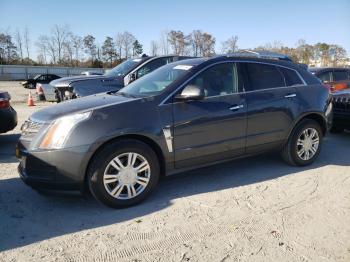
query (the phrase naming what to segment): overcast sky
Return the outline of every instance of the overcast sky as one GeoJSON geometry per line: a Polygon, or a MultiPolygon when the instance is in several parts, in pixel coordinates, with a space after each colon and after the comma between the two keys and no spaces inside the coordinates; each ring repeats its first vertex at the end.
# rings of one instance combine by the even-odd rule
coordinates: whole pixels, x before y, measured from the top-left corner
{"type": "Polygon", "coordinates": [[[53,1],[37,0],[33,1],[25,0],[0,0],[0,30],[8,30],[13,32],[17,29],[29,27],[34,52],[34,43],[40,34],[49,34],[51,27],[55,24],[63,25],[68,24],[74,33],[83,36],[91,33],[100,43],[108,36],[115,37],[117,32],[130,31],[144,45],[144,51],[148,53],[151,40],[159,40],[161,30],[181,30],[187,34],[196,29],[200,29],[214,35],[217,41],[216,48],[219,52],[221,48],[221,42],[233,35],[239,36],[238,44],[239,48],[251,48],[275,41],[280,41],[286,46],[294,47],[299,38],[305,39],[307,43],[314,44],[318,42],[324,42],[343,46],[350,56],[350,0],[292,0],[266,0],[262,1],[254,0],[235,1],[231,0],[179,0],[171,1],[163,0],[101,1],[63,0],[53,1]]]}

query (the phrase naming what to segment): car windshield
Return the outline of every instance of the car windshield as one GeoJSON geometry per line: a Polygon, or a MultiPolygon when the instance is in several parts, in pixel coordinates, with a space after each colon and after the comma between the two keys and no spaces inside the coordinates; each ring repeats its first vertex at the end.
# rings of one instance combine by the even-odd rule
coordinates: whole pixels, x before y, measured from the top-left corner
{"type": "Polygon", "coordinates": [[[164,66],[150,73],[138,80],[125,87],[115,94],[117,94],[134,97],[143,97],[156,95],[162,92],[166,87],[186,74],[194,66],[187,64],[182,64],[178,63],[172,63],[164,66]]]}
{"type": "Polygon", "coordinates": [[[130,59],[125,61],[112,69],[106,73],[105,74],[106,76],[110,76],[114,77],[119,76],[123,76],[125,75],[135,67],[143,60],[139,58],[135,59],[130,59]]]}
{"type": "Polygon", "coordinates": [[[35,80],[39,78],[41,75],[37,75],[32,79],[36,79],[35,80]]]}

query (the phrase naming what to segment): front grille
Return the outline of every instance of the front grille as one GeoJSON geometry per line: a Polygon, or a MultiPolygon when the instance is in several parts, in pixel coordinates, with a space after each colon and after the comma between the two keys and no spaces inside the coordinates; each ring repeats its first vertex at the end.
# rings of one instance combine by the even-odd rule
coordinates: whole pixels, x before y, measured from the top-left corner
{"type": "Polygon", "coordinates": [[[34,136],[38,133],[40,129],[43,125],[43,123],[33,122],[35,121],[30,120],[26,120],[22,126],[21,128],[22,132],[21,138],[24,140],[32,140],[34,136]]]}
{"type": "Polygon", "coordinates": [[[350,112],[350,97],[344,96],[338,96],[333,98],[333,105],[334,111],[341,112],[350,112]]]}

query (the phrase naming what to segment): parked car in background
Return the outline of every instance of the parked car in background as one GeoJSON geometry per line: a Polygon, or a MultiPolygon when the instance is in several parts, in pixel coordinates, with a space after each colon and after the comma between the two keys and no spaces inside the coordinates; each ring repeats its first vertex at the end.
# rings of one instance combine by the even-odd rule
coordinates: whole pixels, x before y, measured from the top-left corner
{"type": "Polygon", "coordinates": [[[333,124],[331,130],[331,132],[338,133],[343,132],[345,128],[350,130],[350,89],[346,89],[346,90],[337,91],[333,93],[333,124]]]}
{"type": "Polygon", "coordinates": [[[36,84],[39,83],[49,83],[54,80],[61,78],[62,77],[52,74],[41,74],[39,75],[38,75],[33,78],[27,80],[21,83],[25,88],[34,89],[36,88],[36,84]]]}
{"type": "Polygon", "coordinates": [[[328,67],[330,68],[309,68],[310,72],[320,79],[323,83],[330,85],[332,93],[334,91],[343,90],[349,88],[350,88],[350,68],[332,68],[328,67]]]}
{"type": "Polygon", "coordinates": [[[297,166],[307,166],[317,159],[321,149],[322,139],[326,132],[328,120],[331,114],[331,96],[328,88],[309,72],[298,65],[285,61],[237,56],[221,56],[213,58],[199,58],[180,61],[166,65],[130,84],[119,91],[105,93],[69,101],[46,108],[31,115],[23,128],[16,152],[20,162],[18,170],[23,181],[34,188],[88,189],[101,202],[111,207],[117,208],[133,205],[145,199],[155,187],[161,175],[175,173],[223,161],[262,153],[273,150],[280,151],[286,163],[297,166]]]}
{"type": "Polygon", "coordinates": [[[95,72],[86,71],[82,72],[79,74],[88,76],[91,75],[104,75],[101,73],[95,72]]]}
{"type": "Polygon", "coordinates": [[[14,129],[17,125],[17,114],[10,104],[11,97],[10,96],[8,92],[4,91],[0,91],[0,133],[5,133],[14,129]]]}
{"type": "Polygon", "coordinates": [[[36,89],[37,99],[40,101],[57,102],[57,92],[55,88],[49,84],[44,84],[38,83],[36,87],[36,89]]]}
{"type": "Polygon", "coordinates": [[[101,76],[86,76],[68,77],[53,81],[51,84],[58,92],[58,101],[62,101],[90,95],[110,91],[115,91],[119,90],[130,83],[162,66],[172,62],[188,58],[189,57],[169,55],[170,56],[151,57],[145,56],[139,57],[141,58],[130,59],[120,64],[108,72],[101,76]]]}

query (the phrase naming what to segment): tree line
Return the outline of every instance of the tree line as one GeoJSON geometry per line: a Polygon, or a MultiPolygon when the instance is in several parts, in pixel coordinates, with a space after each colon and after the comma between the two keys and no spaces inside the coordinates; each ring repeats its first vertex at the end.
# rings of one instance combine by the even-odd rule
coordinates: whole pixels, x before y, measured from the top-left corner
{"type": "MultiPolygon", "coordinates": [[[[68,25],[54,25],[51,29],[49,34],[45,35],[41,35],[32,43],[28,27],[21,31],[17,29],[15,32],[0,32],[0,64],[52,65],[80,67],[112,67],[129,58],[138,56],[144,53],[154,56],[172,54],[194,56],[203,56],[207,57],[215,55],[217,52],[222,54],[233,53],[239,50],[238,42],[239,38],[235,35],[220,43],[219,51],[216,51],[216,38],[210,33],[200,30],[194,30],[187,34],[183,31],[177,30],[161,31],[159,39],[151,41],[149,53],[145,51],[140,41],[131,33],[127,31],[120,32],[113,36],[107,36],[103,42],[99,43],[93,35],[80,36],[72,32],[68,25]],[[36,49],[37,56],[34,60],[31,52],[33,45],[36,49]]],[[[305,40],[301,39],[297,43],[295,47],[284,46],[281,42],[277,41],[253,48],[252,50],[264,50],[278,52],[288,55],[296,62],[303,63],[308,65],[329,66],[341,66],[346,64],[349,60],[345,49],[339,45],[324,43],[308,44],[305,40]]]]}

